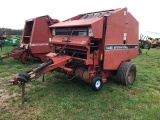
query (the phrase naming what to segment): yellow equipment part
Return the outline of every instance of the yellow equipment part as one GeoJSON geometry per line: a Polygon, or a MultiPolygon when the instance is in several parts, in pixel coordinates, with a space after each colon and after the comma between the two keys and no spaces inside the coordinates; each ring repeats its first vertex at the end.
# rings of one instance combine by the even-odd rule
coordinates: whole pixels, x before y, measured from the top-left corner
{"type": "Polygon", "coordinates": [[[150,43],[152,48],[156,48],[158,44],[158,40],[153,38],[149,38],[149,43],[150,43]]]}
{"type": "Polygon", "coordinates": [[[157,40],[153,39],[148,41],[153,45],[157,44],[157,40]]]}

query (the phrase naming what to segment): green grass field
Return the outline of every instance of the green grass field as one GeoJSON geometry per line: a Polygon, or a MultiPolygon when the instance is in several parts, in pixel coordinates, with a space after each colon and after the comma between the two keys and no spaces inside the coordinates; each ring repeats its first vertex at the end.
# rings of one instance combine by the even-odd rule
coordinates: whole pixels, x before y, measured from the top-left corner
{"type": "MultiPolygon", "coordinates": [[[[146,50],[143,50],[142,54],[132,61],[137,67],[137,75],[136,80],[133,85],[129,86],[125,86],[119,85],[115,82],[116,78],[114,77],[109,78],[107,82],[99,92],[95,92],[91,90],[90,86],[79,80],[70,81],[66,80],[65,75],[56,73],[47,73],[45,76],[45,81],[43,82],[41,81],[42,77],[40,77],[36,80],[26,85],[26,93],[25,97],[27,101],[24,105],[20,104],[21,102],[21,89],[17,86],[9,86],[8,81],[12,79],[15,75],[22,71],[27,70],[36,66],[41,63],[36,63],[31,61],[25,65],[14,59],[13,58],[5,59],[0,67],[0,120],[160,120],[160,49],[150,49],[146,55],[146,50]]],[[[9,52],[14,48],[10,47],[5,47],[0,53],[1,54],[9,52]]]]}

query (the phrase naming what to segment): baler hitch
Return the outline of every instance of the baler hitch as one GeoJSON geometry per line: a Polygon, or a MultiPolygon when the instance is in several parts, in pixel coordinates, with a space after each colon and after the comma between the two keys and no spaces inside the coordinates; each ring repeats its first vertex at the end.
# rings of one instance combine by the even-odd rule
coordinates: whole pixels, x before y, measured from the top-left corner
{"type": "MultiPolygon", "coordinates": [[[[72,61],[70,59],[72,58],[69,56],[56,56],[58,55],[54,56],[55,57],[51,58],[47,61],[43,63],[39,66],[33,69],[26,72],[23,72],[19,73],[17,77],[16,77],[11,81],[12,85],[18,85],[18,83],[21,87],[22,91],[22,104],[25,103],[24,97],[25,93],[25,84],[29,82],[31,82],[31,80],[39,75],[43,74],[41,75],[43,75],[42,81],[44,81],[44,75],[45,73],[53,70],[59,67],[61,68],[62,67],[66,64],[72,61]]],[[[67,71],[69,71],[68,68],[67,71]]]]}
{"type": "Polygon", "coordinates": [[[54,63],[51,59],[46,62],[42,64],[38,67],[34,68],[32,71],[27,73],[28,72],[23,72],[19,73],[18,78],[17,76],[17,80],[23,83],[26,83],[31,81],[31,79],[35,77],[37,72],[41,71],[42,70],[52,64],[54,64],[54,63]]]}
{"type": "MultiPolygon", "coordinates": [[[[19,84],[22,90],[22,104],[26,103],[25,102],[25,83],[30,82],[32,78],[34,78],[38,72],[43,70],[45,68],[54,63],[51,59],[46,62],[42,64],[38,67],[34,68],[32,71],[28,72],[23,72],[19,73],[18,77],[16,79],[15,77],[13,81],[12,82],[11,80],[12,84],[16,85],[19,84]]],[[[43,75],[43,82],[44,80],[44,73],[43,75]]]]}
{"type": "Polygon", "coordinates": [[[27,51],[25,50],[20,48],[17,48],[13,49],[11,53],[7,53],[1,56],[0,57],[1,65],[3,63],[3,59],[5,59],[11,57],[16,58],[14,59],[19,59],[20,57],[21,55],[22,57],[22,53],[23,54],[27,51]]]}

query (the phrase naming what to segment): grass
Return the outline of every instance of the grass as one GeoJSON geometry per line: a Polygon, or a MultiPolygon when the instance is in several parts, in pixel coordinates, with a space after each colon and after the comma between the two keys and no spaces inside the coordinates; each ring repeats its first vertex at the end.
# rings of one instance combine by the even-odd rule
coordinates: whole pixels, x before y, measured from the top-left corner
{"type": "MultiPolygon", "coordinates": [[[[27,103],[23,105],[20,104],[21,100],[21,90],[16,86],[8,86],[7,83],[11,79],[17,74],[22,71],[27,70],[40,63],[30,62],[25,65],[21,64],[19,61],[12,58],[5,59],[0,67],[0,119],[5,120],[28,120],[32,119],[45,120],[78,120],[131,120],[159,120],[160,118],[160,58],[160,49],[151,49],[146,55],[146,49],[135,59],[131,61],[136,64],[137,70],[137,76],[136,80],[133,85],[129,86],[124,86],[116,84],[114,77],[110,77],[103,87],[99,92],[93,92],[88,85],[81,81],[77,80],[71,81],[67,81],[63,74],[54,73],[47,73],[45,76],[45,82],[41,82],[41,77],[37,80],[27,84],[26,89],[26,96],[27,103]]],[[[13,47],[5,47],[0,54],[11,51],[13,47]]]]}

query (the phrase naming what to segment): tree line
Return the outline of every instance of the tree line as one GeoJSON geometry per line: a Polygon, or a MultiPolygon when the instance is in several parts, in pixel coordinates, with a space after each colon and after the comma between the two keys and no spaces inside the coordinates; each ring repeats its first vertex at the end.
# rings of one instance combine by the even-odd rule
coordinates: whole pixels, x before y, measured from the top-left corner
{"type": "Polygon", "coordinates": [[[23,30],[21,29],[16,29],[4,28],[0,28],[0,37],[2,35],[6,35],[10,36],[11,35],[22,35],[23,30]]]}

